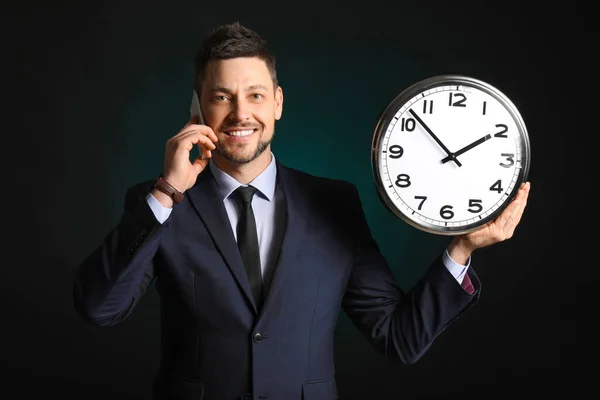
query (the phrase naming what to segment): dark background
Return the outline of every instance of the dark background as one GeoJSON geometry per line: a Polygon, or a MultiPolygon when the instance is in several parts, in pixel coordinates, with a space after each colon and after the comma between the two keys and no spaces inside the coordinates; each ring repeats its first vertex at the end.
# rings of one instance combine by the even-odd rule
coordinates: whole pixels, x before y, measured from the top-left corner
{"type": "Polygon", "coordinates": [[[577,249],[565,246],[568,217],[561,216],[571,181],[566,172],[567,137],[575,133],[573,111],[575,80],[585,77],[583,55],[593,53],[597,34],[578,3],[536,6],[509,2],[367,2],[361,6],[297,3],[257,4],[222,2],[62,2],[13,3],[3,15],[4,67],[8,67],[3,94],[10,104],[5,110],[4,159],[16,181],[5,190],[4,222],[10,238],[0,275],[3,302],[0,398],[148,399],[159,356],[159,300],[152,290],[125,323],[107,329],[86,325],[73,311],[71,295],[72,276],[79,262],[96,247],[120,217],[125,189],[138,181],[155,177],[162,169],[165,142],[187,122],[193,81],[193,54],[203,38],[217,25],[238,21],[264,35],[277,55],[279,80],[284,90],[284,112],[272,147],[283,163],[320,175],[346,179],[357,183],[372,230],[402,287],[408,290],[450,240],[420,232],[392,216],[377,199],[370,166],[370,142],[378,115],[397,93],[419,80],[436,74],[459,73],[487,81],[507,94],[520,110],[529,131],[532,152],[530,201],[513,239],[476,252],[472,262],[484,285],[480,301],[439,338],[421,360],[412,366],[392,365],[375,352],[341,313],[336,344],[336,372],[341,399],[375,399],[479,396],[492,399],[520,395],[567,395],[594,384],[597,367],[580,368],[579,355],[594,349],[594,339],[576,346],[575,315],[583,311],[575,302],[592,299],[592,273],[577,264],[577,249]]]}

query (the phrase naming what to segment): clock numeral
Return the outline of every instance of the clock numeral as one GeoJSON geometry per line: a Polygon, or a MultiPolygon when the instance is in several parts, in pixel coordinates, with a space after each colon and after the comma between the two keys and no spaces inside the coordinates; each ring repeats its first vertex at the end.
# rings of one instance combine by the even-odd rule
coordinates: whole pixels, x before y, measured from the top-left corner
{"type": "Polygon", "coordinates": [[[415,129],[416,123],[414,119],[412,118],[407,118],[409,119],[403,118],[402,117],[401,126],[401,131],[412,131],[415,129]]]}
{"type": "Polygon", "coordinates": [[[399,145],[393,145],[388,148],[388,149],[391,154],[389,157],[395,159],[402,157],[403,153],[403,148],[399,145]]]}
{"type": "Polygon", "coordinates": [[[410,176],[406,174],[400,174],[397,176],[397,180],[395,182],[396,186],[403,188],[408,187],[411,185],[410,178],[410,176]]]}
{"type": "Polygon", "coordinates": [[[487,102],[485,101],[483,101],[483,108],[482,112],[483,110],[482,114],[485,115],[486,113],[486,108],[487,102]]]}
{"type": "Polygon", "coordinates": [[[495,191],[499,193],[500,193],[505,189],[503,189],[501,184],[501,180],[497,180],[489,189],[491,191],[495,191]]]}
{"type": "Polygon", "coordinates": [[[426,196],[415,196],[413,197],[417,200],[421,200],[417,208],[417,210],[421,210],[424,203],[427,198],[426,196]]]}
{"type": "Polygon", "coordinates": [[[502,128],[503,129],[499,132],[494,134],[494,137],[507,138],[508,136],[504,133],[506,133],[508,129],[506,125],[502,124],[498,124],[494,125],[498,128],[502,128]]]}
{"type": "Polygon", "coordinates": [[[429,110],[427,110],[428,100],[424,100],[423,103],[423,114],[428,114],[426,113],[432,114],[433,108],[433,100],[430,100],[429,103],[429,110]]]}
{"type": "Polygon", "coordinates": [[[466,107],[466,104],[464,104],[466,100],[466,96],[462,93],[454,93],[450,92],[449,95],[449,106],[456,107],[466,107]],[[453,98],[458,98],[460,99],[453,102],[453,98]]]}
{"type": "Polygon", "coordinates": [[[499,165],[505,168],[508,168],[515,164],[514,158],[514,154],[512,153],[501,153],[501,154],[502,157],[506,157],[506,159],[508,162],[508,164],[505,164],[501,162],[499,165]]]}
{"type": "Polygon", "coordinates": [[[467,210],[472,213],[479,213],[481,212],[483,208],[481,202],[482,204],[482,200],[478,199],[470,199],[469,202],[469,207],[467,210]]]}
{"type": "Polygon", "coordinates": [[[453,207],[449,205],[444,205],[440,210],[440,216],[445,219],[448,220],[453,218],[454,216],[454,212],[453,214],[452,209],[453,207]]]}

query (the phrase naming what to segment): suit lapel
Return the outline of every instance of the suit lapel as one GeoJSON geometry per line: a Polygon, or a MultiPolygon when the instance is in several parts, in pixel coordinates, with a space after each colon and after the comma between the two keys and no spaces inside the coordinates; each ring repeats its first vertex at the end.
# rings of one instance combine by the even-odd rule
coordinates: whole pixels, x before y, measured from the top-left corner
{"type": "Polygon", "coordinates": [[[286,220],[284,233],[281,242],[280,250],[276,260],[273,276],[265,301],[261,314],[266,314],[284,284],[286,277],[292,272],[296,265],[296,257],[298,249],[306,233],[307,218],[310,214],[308,212],[308,205],[305,194],[297,181],[289,170],[278,162],[277,167],[278,181],[278,185],[282,185],[286,204],[286,220]]]}
{"type": "MultiPolygon", "coordinates": [[[[189,200],[204,223],[216,246],[254,311],[257,311],[243,264],[222,199],[219,194],[216,182],[208,167],[198,177],[197,183],[186,192],[189,200]]],[[[286,219],[283,237],[276,245],[280,244],[280,249],[276,261],[272,278],[261,313],[267,313],[284,284],[286,278],[295,268],[297,251],[306,233],[307,219],[309,207],[302,189],[291,171],[277,161],[278,185],[282,186],[276,190],[283,190],[286,206],[286,219]]]]}
{"type": "Polygon", "coordinates": [[[247,299],[256,313],[256,308],[241,257],[235,240],[224,204],[219,194],[216,182],[208,166],[198,177],[197,183],[190,189],[186,193],[190,201],[205,224],[218,249],[247,299]]]}

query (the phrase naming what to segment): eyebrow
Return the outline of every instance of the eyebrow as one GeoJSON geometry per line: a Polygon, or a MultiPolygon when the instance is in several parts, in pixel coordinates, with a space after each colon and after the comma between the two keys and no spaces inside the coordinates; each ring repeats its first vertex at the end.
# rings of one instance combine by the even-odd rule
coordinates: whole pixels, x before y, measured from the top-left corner
{"type": "MultiPolygon", "coordinates": [[[[253,85],[246,88],[245,89],[244,91],[247,92],[256,90],[260,90],[267,91],[269,90],[266,86],[258,84],[257,85],[253,85]]],[[[212,93],[213,92],[220,92],[231,93],[233,92],[229,89],[225,87],[221,86],[215,86],[211,88],[212,93]]]]}

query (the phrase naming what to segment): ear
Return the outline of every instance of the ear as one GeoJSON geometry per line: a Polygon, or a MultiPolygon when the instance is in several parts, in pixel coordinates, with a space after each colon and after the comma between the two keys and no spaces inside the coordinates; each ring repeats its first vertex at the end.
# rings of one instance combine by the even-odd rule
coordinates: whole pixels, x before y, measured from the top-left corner
{"type": "Polygon", "coordinates": [[[283,109],[283,93],[282,89],[279,85],[275,91],[275,120],[279,120],[281,118],[283,109]]]}

